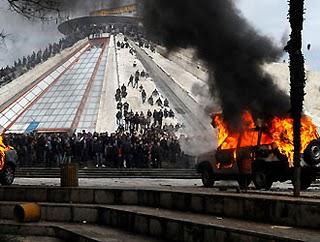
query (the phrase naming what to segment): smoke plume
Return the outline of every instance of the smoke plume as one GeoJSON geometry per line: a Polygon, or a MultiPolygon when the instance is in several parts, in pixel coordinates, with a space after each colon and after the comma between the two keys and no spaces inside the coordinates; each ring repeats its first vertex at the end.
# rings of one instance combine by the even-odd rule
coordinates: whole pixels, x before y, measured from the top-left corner
{"type": "Polygon", "coordinates": [[[257,118],[267,119],[276,115],[280,116],[286,114],[290,107],[289,97],[274,84],[271,76],[263,71],[262,65],[280,59],[283,50],[277,46],[268,38],[257,32],[244,18],[236,7],[233,0],[203,0],[199,1],[189,0],[172,0],[168,1],[158,0],[145,0],[143,13],[144,17],[144,24],[148,38],[154,41],[161,42],[171,51],[177,48],[195,48],[197,56],[205,62],[210,72],[209,86],[211,95],[219,98],[224,118],[233,129],[239,128],[241,124],[241,115],[244,110],[248,110],[257,118]]]}

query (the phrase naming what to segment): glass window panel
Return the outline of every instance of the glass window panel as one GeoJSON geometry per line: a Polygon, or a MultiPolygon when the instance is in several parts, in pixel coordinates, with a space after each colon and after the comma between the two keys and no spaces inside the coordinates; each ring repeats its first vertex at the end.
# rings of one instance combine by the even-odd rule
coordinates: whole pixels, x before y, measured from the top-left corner
{"type": "Polygon", "coordinates": [[[40,110],[42,111],[38,114],[42,116],[45,115],[46,111],[44,108],[43,110],[40,110]]]}
{"type": "Polygon", "coordinates": [[[0,119],[0,125],[3,126],[8,122],[8,119],[5,117],[3,115],[0,119]]]}
{"type": "Polygon", "coordinates": [[[61,66],[56,70],[60,73],[61,73],[66,69],[62,66],[61,66]]]}
{"type": "Polygon", "coordinates": [[[63,116],[62,115],[58,115],[57,117],[56,115],[55,122],[59,122],[63,120],[63,116]]]}
{"type": "Polygon", "coordinates": [[[89,115],[88,115],[84,117],[84,121],[88,122],[93,120],[93,117],[89,115]]]}
{"type": "Polygon", "coordinates": [[[36,95],[40,94],[42,91],[39,87],[36,86],[32,91],[33,94],[36,95]]]}
{"type": "Polygon", "coordinates": [[[9,120],[13,118],[16,114],[13,110],[9,109],[11,110],[9,110],[5,113],[3,114],[5,115],[8,120],[9,118],[9,120]]]}
{"type": "Polygon", "coordinates": [[[60,109],[62,112],[63,110],[61,110],[63,107],[64,107],[64,103],[59,103],[57,107],[59,108],[57,109],[60,109]]]}
{"type": "Polygon", "coordinates": [[[29,92],[25,97],[28,101],[31,101],[35,96],[33,93],[29,92]]]}
{"type": "Polygon", "coordinates": [[[50,76],[48,76],[43,80],[47,83],[49,84],[55,79],[50,76]]]}
{"type": "Polygon", "coordinates": [[[55,118],[55,116],[49,116],[48,118],[48,122],[53,122],[55,118]]]}
{"type": "Polygon", "coordinates": [[[43,122],[47,122],[49,118],[49,116],[43,116],[41,120],[43,122]]]}
{"type": "Polygon", "coordinates": [[[50,76],[54,78],[55,80],[60,74],[60,73],[56,71],[53,72],[53,74],[52,72],[50,76]]]}
{"type": "Polygon", "coordinates": [[[31,109],[27,111],[25,115],[30,115],[28,116],[33,115],[34,111],[34,109],[31,109]]]}
{"type": "Polygon", "coordinates": [[[43,82],[40,82],[37,86],[43,90],[48,87],[48,84],[46,82],[42,81],[43,82]]]}
{"type": "Polygon", "coordinates": [[[23,107],[27,105],[28,101],[26,99],[22,98],[19,102],[19,104],[23,107]]]}
{"type": "Polygon", "coordinates": [[[51,129],[55,128],[55,123],[51,122],[52,123],[48,123],[46,124],[47,128],[51,129]]]}
{"type": "Polygon", "coordinates": [[[92,115],[96,113],[96,110],[94,109],[88,109],[86,110],[88,115],[92,115]]]}
{"type": "Polygon", "coordinates": [[[55,109],[53,112],[53,115],[57,115],[61,112],[60,111],[59,109],[55,109]]]}
{"type": "Polygon", "coordinates": [[[17,104],[13,106],[12,109],[15,113],[19,113],[22,109],[23,108],[19,105],[17,104]]]}
{"type": "Polygon", "coordinates": [[[57,98],[52,97],[49,99],[49,103],[50,102],[54,103],[56,99],[57,98]]]}
{"type": "Polygon", "coordinates": [[[38,126],[39,129],[45,128],[44,127],[45,124],[44,123],[40,123],[38,126]]]}
{"type": "Polygon", "coordinates": [[[70,109],[72,108],[68,109],[65,113],[66,114],[72,114],[74,109],[70,109]]]}
{"type": "Polygon", "coordinates": [[[35,110],[33,114],[34,115],[38,116],[40,114],[40,110],[35,110]]]}

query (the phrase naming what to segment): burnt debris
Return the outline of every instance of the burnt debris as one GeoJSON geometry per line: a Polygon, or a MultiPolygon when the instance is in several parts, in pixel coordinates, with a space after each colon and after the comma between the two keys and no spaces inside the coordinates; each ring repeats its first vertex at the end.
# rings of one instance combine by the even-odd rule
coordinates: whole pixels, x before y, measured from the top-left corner
{"type": "Polygon", "coordinates": [[[196,49],[197,57],[203,60],[207,65],[211,73],[209,83],[211,95],[219,99],[225,121],[234,129],[241,127],[241,116],[244,110],[250,111],[255,118],[267,119],[271,117],[286,115],[290,108],[290,98],[274,84],[271,76],[263,71],[262,65],[278,60],[282,53],[282,48],[278,47],[267,37],[256,31],[245,19],[237,8],[233,0],[204,0],[200,1],[188,0],[172,0],[168,1],[158,0],[145,0],[143,14],[147,37],[153,41],[162,43],[171,51],[177,48],[191,47],[196,49]]]}

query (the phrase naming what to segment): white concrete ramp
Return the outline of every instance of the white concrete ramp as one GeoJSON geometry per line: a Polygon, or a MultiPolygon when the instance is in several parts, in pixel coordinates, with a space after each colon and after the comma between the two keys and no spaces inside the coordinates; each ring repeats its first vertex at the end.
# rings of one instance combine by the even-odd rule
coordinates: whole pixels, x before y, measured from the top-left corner
{"type": "Polygon", "coordinates": [[[107,59],[107,64],[105,74],[105,80],[104,80],[99,110],[97,122],[96,131],[100,133],[103,132],[110,132],[108,133],[114,132],[117,128],[115,115],[116,113],[116,102],[114,97],[115,91],[118,87],[117,72],[116,63],[116,59],[115,45],[113,35],[110,38],[108,54],[107,59]]]}

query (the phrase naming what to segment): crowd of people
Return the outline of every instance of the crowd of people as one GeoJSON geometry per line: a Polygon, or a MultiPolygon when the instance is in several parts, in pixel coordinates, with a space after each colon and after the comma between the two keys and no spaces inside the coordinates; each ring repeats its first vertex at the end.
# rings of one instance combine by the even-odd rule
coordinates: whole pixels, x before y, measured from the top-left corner
{"type": "Polygon", "coordinates": [[[77,162],[83,168],[96,166],[97,167],[128,168],[161,168],[163,162],[170,162],[173,164],[181,158],[182,154],[178,140],[174,133],[165,131],[157,127],[153,127],[142,133],[135,131],[131,133],[120,130],[112,134],[104,133],[100,134],[96,133],[87,133],[84,131],[81,133],[70,135],[66,133],[40,134],[42,133],[18,134],[9,134],[5,136],[5,142],[13,147],[17,150],[19,157],[19,166],[37,166],[56,167],[62,164],[73,162],[77,162]]]}
{"type": "MultiPolygon", "coordinates": [[[[184,125],[174,124],[175,113],[170,107],[168,99],[162,97],[156,88],[149,95],[141,83],[142,78],[148,79],[149,75],[145,70],[140,71],[136,70],[130,77],[128,82],[119,87],[115,93],[115,98],[117,107],[116,120],[118,127],[114,133],[91,133],[84,130],[80,133],[68,134],[70,133],[43,133],[15,134],[7,134],[4,140],[7,144],[12,146],[17,150],[19,157],[19,166],[34,166],[57,167],[63,164],[74,162],[78,163],[80,167],[85,168],[90,167],[135,168],[162,168],[164,163],[169,163],[173,166],[180,160],[182,160],[184,155],[180,146],[180,141],[175,134],[184,125]],[[132,106],[127,99],[128,93],[130,88],[133,90],[138,89],[141,95],[141,101],[143,105],[150,105],[148,111],[134,111],[132,106]]],[[[56,54],[65,48],[71,46],[84,36],[70,37],[62,40],[57,44],[51,45],[43,52],[33,53],[32,56],[17,61],[14,68],[28,69],[56,54]]],[[[134,55],[135,51],[126,40],[125,42],[117,42],[117,47],[129,49],[129,52],[134,55]]],[[[82,34],[93,32],[89,29],[86,31],[81,30],[82,34]]],[[[98,29],[95,31],[98,35],[102,31],[98,29]]],[[[132,67],[138,67],[135,60],[132,67]]]]}
{"type": "MultiPolygon", "coordinates": [[[[169,107],[170,105],[168,99],[162,97],[156,88],[150,93],[149,97],[143,85],[140,81],[142,79],[148,80],[149,74],[144,70],[141,71],[137,70],[137,63],[135,59],[133,66],[134,73],[131,74],[126,85],[125,82],[115,90],[115,96],[117,113],[115,114],[116,118],[116,122],[119,130],[129,131],[130,133],[137,132],[143,133],[152,128],[157,128],[162,129],[166,132],[177,132],[181,127],[180,123],[175,125],[164,123],[164,119],[175,119],[175,112],[169,107]],[[140,93],[142,105],[147,105],[154,108],[154,110],[148,109],[148,111],[134,111],[127,99],[129,88],[134,89],[138,89],[140,93]]],[[[117,41],[117,48],[130,49],[131,55],[135,52],[125,37],[124,42],[117,41]]]]}

